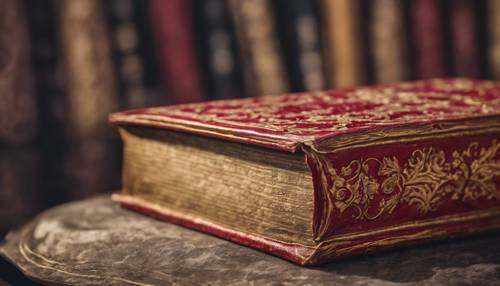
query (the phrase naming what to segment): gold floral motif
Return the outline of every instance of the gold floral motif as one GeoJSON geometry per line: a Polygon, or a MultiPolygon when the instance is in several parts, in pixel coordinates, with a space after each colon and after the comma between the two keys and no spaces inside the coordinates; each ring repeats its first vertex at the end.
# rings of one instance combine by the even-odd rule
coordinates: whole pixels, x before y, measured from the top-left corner
{"type": "Polygon", "coordinates": [[[321,237],[330,227],[333,215],[341,215],[349,210],[354,220],[373,220],[384,214],[392,214],[398,206],[407,205],[414,208],[421,214],[426,214],[437,210],[441,201],[446,197],[452,200],[471,201],[481,198],[500,200],[500,191],[495,180],[500,177],[500,142],[494,139],[489,147],[480,147],[478,142],[471,143],[467,149],[454,151],[450,156],[446,156],[444,151],[429,147],[415,150],[404,164],[395,157],[373,158],[354,160],[342,167],[334,168],[332,161],[325,158],[320,154],[309,153],[314,156],[322,170],[322,186],[325,191],[325,206],[320,224],[317,230],[321,237]]]}
{"type": "Polygon", "coordinates": [[[118,124],[141,124],[211,135],[229,139],[275,147],[279,149],[294,152],[304,144],[320,153],[330,153],[352,148],[376,144],[417,140],[422,137],[432,138],[491,132],[499,130],[500,84],[492,81],[476,81],[465,79],[437,79],[431,80],[318,92],[287,94],[283,96],[267,96],[148,108],[137,112],[115,113],[110,118],[111,122],[118,124]]]}
{"type": "Polygon", "coordinates": [[[236,127],[261,129],[277,132],[285,132],[288,136],[313,137],[318,133],[343,133],[352,126],[365,127],[381,127],[412,123],[482,116],[496,114],[497,107],[500,106],[500,99],[484,97],[484,93],[496,86],[491,81],[475,82],[465,79],[420,81],[391,86],[365,87],[335,91],[287,94],[286,96],[264,96],[252,98],[180,105],[168,107],[158,107],[146,109],[146,114],[153,114],[202,122],[215,123],[236,127]],[[482,95],[477,97],[467,95],[468,92],[480,93],[482,95]],[[426,84],[434,88],[430,90],[422,89],[426,84]]]}

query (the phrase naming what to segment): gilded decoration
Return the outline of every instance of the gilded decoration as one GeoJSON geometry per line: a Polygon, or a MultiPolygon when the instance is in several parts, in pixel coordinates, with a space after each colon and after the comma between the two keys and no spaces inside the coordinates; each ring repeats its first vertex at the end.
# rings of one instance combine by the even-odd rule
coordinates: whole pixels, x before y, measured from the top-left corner
{"type": "Polygon", "coordinates": [[[453,79],[451,80],[440,80],[422,81],[321,92],[298,93],[281,96],[266,96],[243,99],[216,101],[145,109],[132,115],[146,119],[150,116],[156,118],[161,117],[178,119],[205,124],[211,126],[220,126],[250,130],[260,133],[273,134],[282,134],[288,138],[299,138],[308,141],[325,134],[341,134],[353,129],[359,130],[413,123],[438,121],[492,115],[496,115],[500,107],[500,87],[491,81],[476,81],[465,79],[453,79]]]}
{"type": "Polygon", "coordinates": [[[444,151],[431,147],[414,150],[406,162],[400,162],[397,157],[370,158],[354,160],[343,166],[334,166],[332,161],[317,153],[311,153],[321,170],[321,184],[324,191],[325,204],[320,224],[317,230],[320,238],[329,229],[333,220],[333,215],[341,216],[348,212],[354,221],[373,220],[383,215],[391,215],[399,206],[406,205],[423,214],[427,214],[437,210],[444,198],[463,201],[473,201],[480,198],[500,200],[500,190],[496,183],[500,177],[500,142],[494,139],[489,146],[482,147],[476,142],[470,144],[467,149],[454,151],[450,156],[446,156],[444,151]]]}

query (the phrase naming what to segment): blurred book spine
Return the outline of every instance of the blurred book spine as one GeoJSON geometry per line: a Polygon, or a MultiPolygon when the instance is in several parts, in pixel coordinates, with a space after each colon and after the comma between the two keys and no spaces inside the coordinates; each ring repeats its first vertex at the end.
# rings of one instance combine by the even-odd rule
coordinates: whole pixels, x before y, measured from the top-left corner
{"type": "Polygon", "coordinates": [[[127,109],[144,107],[148,105],[147,93],[144,84],[145,79],[143,61],[139,49],[139,33],[134,12],[134,0],[111,0],[105,2],[108,18],[113,53],[121,105],[120,109],[127,109]]]}
{"type": "Polygon", "coordinates": [[[116,110],[118,105],[117,92],[110,44],[100,0],[75,0],[69,1],[59,0],[59,24],[63,58],[65,66],[66,84],[69,113],[68,118],[70,126],[70,135],[77,138],[85,138],[98,136],[106,133],[109,129],[107,125],[107,115],[116,110]]]}
{"type": "Polygon", "coordinates": [[[488,59],[490,64],[490,68],[491,76],[495,79],[500,79],[500,0],[488,0],[487,5],[488,17],[488,32],[489,36],[488,59]]]}
{"type": "Polygon", "coordinates": [[[38,192],[40,188],[39,182],[40,178],[39,167],[39,154],[34,146],[20,145],[3,146],[0,150],[0,231],[2,232],[9,228],[23,223],[36,213],[42,207],[41,200],[41,194],[38,192]]]}
{"type": "Polygon", "coordinates": [[[244,1],[234,0],[230,0],[231,12],[237,35],[239,47],[241,53],[246,94],[250,96],[282,93],[289,91],[285,67],[282,59],[276,32],[275,19],[271,9],[271,3],[267,0],[250,0],[244,1]]]}
{"type": "Polygon", "coordinates": [[[137,47],[137,51],[141,58],[143,66],[143,84],[146,94],[146,106],[155,106],[167,104],[168,94],[164,84],[162,84],[161,76],[159,70],[159,64],[155,55],[155,43],[152,28],[152,23],[149,11],[149,2],[141,0],[133,0],[133,11],[138,38],[137,47]]]}
{"type": "Polygon", "coordinates": [[[62,81],[60,76],[61,68],[59,64],[60,52],[58,45],[58,40],[54,0],[26,0],[26,12],[29,29],[29,37],[31,48],[32,69],[34,78],[35,88],[34,94],[36,95],[38,104],[38,148],[40,152],[40,176],[41,180],[37,190],[42,198],[42,203],[47,206],[55,205],[64,201],[63,195],[66,190],[66,181],[64,177],[64,157],[66,148],[65,125],[66,117],[65,100],[62,81]]]}
{"type": "Polygon", "coordinates": [[[444,77],[447,73],[445,55],[445,43],[443,19],[443,2],[440,0],[411,0],[411,12],[412,39],[414,55],[414,70],[416,79],[422,79],[436,77],[444,77]]]}
{"type": "Polygon", "coordinates": [[[452,73],[457,76],[478,77],[480,73],[478,48],[477,45],[478,41],[476,31],[476,21],[475,17],[476,8],[474,0],[454,0],[449,2],[451,38],[452,52],[452,73]]]}
{"type": "Polygon", "coordinates": [[[4,142],[15,143],[25,143],[30,141],[35,137],[37,129],[37,120],[36,101],[33,90],[32,78],[29,53],[30,53],[26,22],[23,1],[10,0],[0,1],[0,48],[0,96],[1,100],[0,109],[0,140],[4,142]]]}
{"type": "Polygon", "coordinates": [[[374,71],[374,78],[377,83],[385,83],[402,81],[409,78],[409,67],[407,55],[407,40],[404,28],[403,13],[403,2],[398,0],[378,0],[376,1],[370,1],[371,7],[371,21],[370,25],[371,31],[371,41],[374,71]]]}
{"type": "Polygon", "coordinates": [[[37,118],[37,103],[34,92],[31,68],[28,29],[24,1],[14,0],[2,0],[0,4],[0,231],[23,221],[38,210],[40,197],[37,191],[38,183],[38,174],[39,156],[35,141],[37,136],[38,127],[37,118]]]}
{"type": "Polygon", "coordinates": [[[334,87],[341,87],[357,85],[365,83],[366,77],[366,71],[364,63],[364,57],[362,49],[364,45],[361,25],[362,23],[361,0],[321,0],[324,25],[324,34],[326,42],[325,49],[328,62],[330,83],[334,87]]]}
{"type": "Polygon", "coordinates": [[[152,30],[155,42],[156,53],[162,78],[167,90],[169,103],[181,103],[201,101],[206,98],[205,90],[202,84],[201,76],[200,61],[197,54],[195,44],[195,37],[193,25],[193,20],[192,0],[171,0],[167,1],[159,0],[151,0],[149,3],[149,12],[151,19],[152,30]]]}
{"type": "Polygon", "coordinates": [[[207,85],[211,99],[223,99],[243,96],[242,81],[239,63],[239,55],[237,54],[236,39],[233,28],[228,4],[226,0],[206,0],[194,2],[198,5],[196,9],[199,15],[199,20],[201,47],[201,52],[206,73],[207,85]]]}
{"type": "Polygon", "coordinates": [[[319,21],[314,1],[294,0],[280,0],[274,2],[278,25],[278,34],[281,35],[282,46],[285,59],[291,91],[307,91],[320,90],[326,88],[325,78],[321,48],[321,41],[319,21]]]}
{"type": "Polygon", "coordinates": [[[113,66],[111,47],[103,7],[103,2],[98,0],[75,0],[69,1],[59,0],[57,4],[62,61],[64,66],[66,102],[68,112],[66,128],[68,136],[69,148],[65,165],[68,181],[71,187],[67,190],[69,199],[81,198],[96,192],[106,191],[117,187],[119,183],[118,151],[112,140],[116,140],[107,121],[108,114],[118,109],[118,102],[115,72],[113,66]]]}

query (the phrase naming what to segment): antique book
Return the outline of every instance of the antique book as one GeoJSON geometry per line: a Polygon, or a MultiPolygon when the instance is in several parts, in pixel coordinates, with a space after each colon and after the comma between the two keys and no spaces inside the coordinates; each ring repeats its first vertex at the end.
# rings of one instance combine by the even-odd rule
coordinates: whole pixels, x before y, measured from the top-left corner
{"type": "Polygon", "coordinates": [[[146,93],[144,102],[146,106],[157,106],[167,104],[169,96],[162,79],[164,75],[160,70],[160,64],[155,54],[155,43],[152,22],[150,18],[149,7],[150,1],[132,0],[132,8],[133,18],[136,34],[137,32],[137,45],[134,53],[141,58],[142,68],[142,88],[144,93],[146,93]]]}
{"type": "Polygon", "coordinates": [[[244,1],[234,0],[230,0],[230,9],[238,41],[242,64],[245,93],[250,96],[281,93],[289,91],[289,85],[285,70],[284,64],[281,54],[276,30],[275,19],[272,9],[270,0],[250,0],[244,1]]]}
{"type": "Polygon", "coordinates": [[[485,6],[486,6],[488,23],[487,24],[488,40],[489,44],[488,49],[488,60],[490,67],[490,71],[491,77],[496,79],[500,79],[500,1],[496,0],[488,0],[485,6]]]}
{"type": "Polygon", "coordinates": [[[370,34],[370,38],[372,50],[372,57],[375,82],[380,83],[398,82],[409,78],[409,67],[407,51],[407,39],[404,27],[404,9],[403,1],[393,0],[380,0],[376,1],[369,1],[370,10],[369,23],[371,29],[370,34]]]}
{"type": "Polygon", "coordinates": [[[311,265],[350,255],[425,241],[465,235],[500,227],[500,84],[492,81],[480,81],[461,78],[410,82],[318,92],[301,93],[170,106],[128,111],[111,115],[110,121],[119,126],[124,145],[123,191],[112,198],[126,207],[168,221],[205,232],[282,257],[303,265],[311,265]]]}
{"type": "Polygon", "coordinates": [[[423,79],[441,77],[447,75],[446,59],[445,52],[446,48],[445,43],[444,15],[444,2],[440,0],[420,0],[416,1],[411,1],[411,20],[412,34],[411,38],[414,54],[414,71],[416,79],[423,79]]]}
{"type": "Polygon", "coordinates": [[[323,56],[321,52],[321,42],[319,17],[315,1],[291,0],[280,0],[273,2],[275,7],[277,22],[277,31],[283,47],[283,53],[290,83],[290,91],[307,91],[322,90],[326,88],[326,82],[323,63],[323,56]]]}
{"type": "Polygon", "coordinates": [[[96,137],[108,133],[108,128],[102,124],[106,121],[107,114],[116,110],[118,105],[116,81],[112,58],[111,46],[101,2],[97,0],[77,0],[73,1],[57,1],[57,10],[62,53],[61,53],[66,81],[69,130],[72,136],[76,138],[96,137]]]}
{"type": "Polygon", "coordinates": [[[64,101],[67,117],[65,121],[66,143],[64,163],[65,180],[72,187],[67,190],[67,199],[75,199],[85,197],[93,193],[106,190],[118,184],[113,178],[119,173],[119,154],[112,152],[117,146],[118,138],[114,138],[106,123],[108,114],[117,110],[119,102],[117,89],[116,76],[113,64],[110,36],[107,29],[106,20],[102,1],[96,0],[74,0],[70,1],[58,0],[56,4],[56,9],[63,75],[65,79],[64,101]]]}
{"type": "Polygon", "coordinates": [[[134,0],[113,0],[104,2],[107,18],[111,43],[111,48],[115,67],[121,106],[127,109],[144,107],[148,106],[148,95],[145,86],[145,70],[142,55],[139,48],[139,34],[135,10],[134,0]]]}
{"type": "Polygon", "coordinates": [[[33,92],[33,79],[30,63],[30,49],[27,23],[26,18],[24,1],[7,0],[0,3],[0,105],[0,143],[15,144],[24,144],[28,142],[32,142],[37,132],[37,118],[36,99],[33,92]]]}
{"type": "Polygon", "coordinates": [[[364,44],[362,27],[362,2],[359,0],[339,0],[337,1],[323,0],[322,5],[323,26],[325,42],[325,54],[328,61],[330,83],[335,87],[344,87],[358,85],[365,83],[366,79],[366,70],[364,60],[364,54],[362,48],[364,44]]]}
{"type": "MultiPolygon", "coordinates": [[[[39,161],[38,175],[41,180],[35,184],[39,202],[44,206],[49,206],[59,204],[65,201],[64,193],[70,188],[64,178],[65,169],[64,162],[66,143],[65,130],[67,114],[65,106],[65,97],[59,62],[61,52],[58,45],[58,40],[54,0],[25,0],[31,50],[31,59],[34,82],[35,86],[33,96],[36,96],[38,108],[38,128],[44,132],[39,132],[36,141],[35,148],[39,150],[39,161]]],[[[24,174],[18,177],[25,177],[30,175],[24,174]]],[[[33,189],[27,193],[32,196],[33,189]]],[[[25,153],[25,150],[17,153],[25,153]]]]}
{"type": "Polygon", "coordinates": [[[173,0],[169,1],[153,0],[149,2],[149,12],[159,68],[163,81],[166,86],[167,94],[169,103],[183,103],[201,101],[205,99],[206,95],[201,76],[198,54],[196,48],[195,37],[193,23],[192,0],[173,0]]]}
{"type": "Polygon", "coordinates": [[[197,14],[195,18],[198,19],[197,27],[199,28],[199,34],[203,65],[207,80],[206,82],[209,98],[214,99],[225,99],[239,97],[243,97],[242,75],[240,74],[239,55],[237,52],[237,42],[235,32],[231,20],[231,16],[228,2],[224,0],[207,0],[205,1],[194,1],[195,11],[197,14]]]}
{"type": "Polygon", "coordinates": [[[40,209],[40,197],[37,192],[39,183],[38,170],[39,152],[36,143],[36,136],[39,130],[37,106],[37,102],[33,86],[33,76],[31,66],[29,33],[25,1],[7,0],[0,2],[0,233],[11,227],[17,226],[34,214],[40,209]]]}
{"type": "Polygon", "coordinates": [[[477,5],[478,1],[470,0],[456,0],[449,2],[451,38],[452,52],[451,50],[452,60],[452,71],[453,75],[457,76],[478,77],[480,74],[480,69],[478,45],[478,36],[476,27],[477,23],[476,15],[477,5]]]}
{"type": "Polygon", "coordinates": [[[12,145],[0,147],[0,232],[13,227],[17,227],[24,223],[42,209],[44,205],[43,198],[44,194],[40,193],[41,169],[39,166],[40,154],[34,145],[12,145]]]}

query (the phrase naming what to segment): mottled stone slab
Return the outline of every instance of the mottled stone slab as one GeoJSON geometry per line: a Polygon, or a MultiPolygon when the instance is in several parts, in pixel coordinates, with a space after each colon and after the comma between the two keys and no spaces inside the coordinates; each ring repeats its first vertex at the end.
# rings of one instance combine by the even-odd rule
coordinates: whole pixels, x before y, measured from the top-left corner
{"type": "Polygon", "coordinates": [[[201,285],[389,285],[500,285],[500,234],[491,234],[464,240],[436,244],[357,257],[314,268],[304,268],[275,257],[207,235],[156,220],[122,209],[104,196],[94,199],[63,205],[45,212],[20,230],[9,233],[0,248],[0,253],[33,279],[51,284],[100,285],[201,285]]]}

